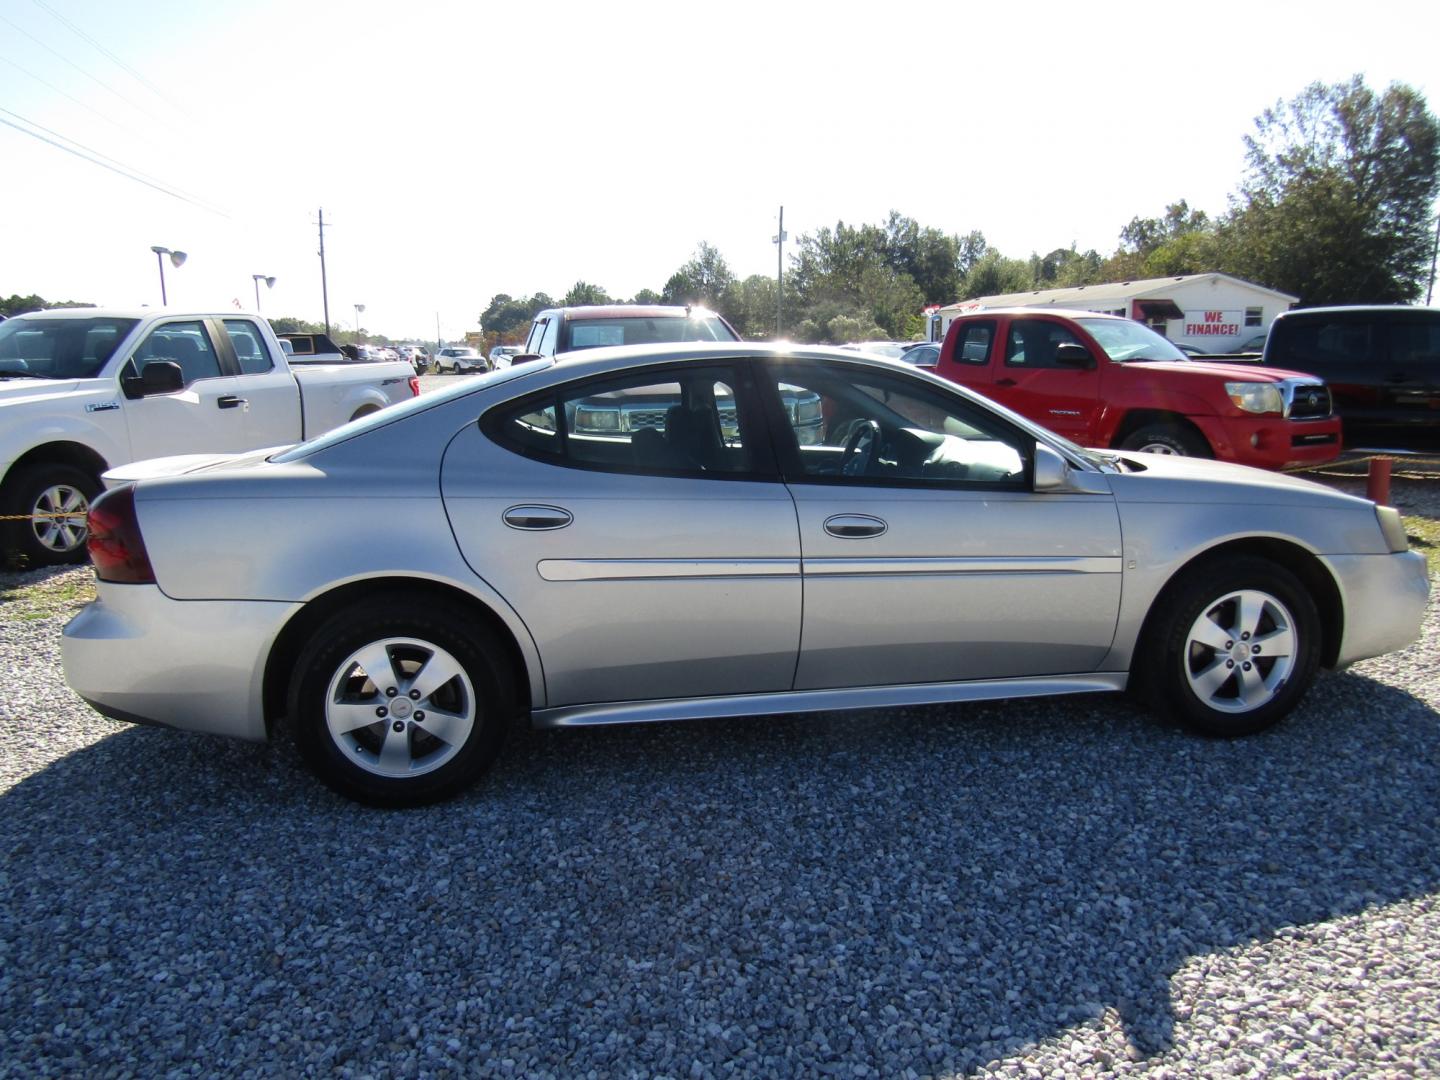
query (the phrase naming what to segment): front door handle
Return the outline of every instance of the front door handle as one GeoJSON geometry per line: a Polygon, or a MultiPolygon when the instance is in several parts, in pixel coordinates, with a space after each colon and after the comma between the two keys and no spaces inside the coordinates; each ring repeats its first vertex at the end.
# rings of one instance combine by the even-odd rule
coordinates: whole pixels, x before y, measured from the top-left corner
{"type": "Polygon", "coordinates": [[[248,409],[248,400],[234,395],[221,396],[217,400],[217,406],[222,409],[230,409],[241,407],[248,409]]]}
{"type": "Polygon", "coordinates": [[[881,519],[868,515],[836,515],[826,519],[823,525],[824,529],[829,535],[839,538],[869,538],[883,535],[888,529],[887,523],[881,519]]]}
{"type": "Polygon", "coordinates": [[[994,385],[1002,387],[1011,387],[1017,385],[1016,380],[1008,378],[996,380],[994,385]]]}
{"type": "Polygon", "coordinates": [[[502,519],[507,526],[524,531],[550,531],[566,527],[574,520],[573,515],[562,508],[545,505],[521,505],[509,508],[502,514],[502,519]]]}

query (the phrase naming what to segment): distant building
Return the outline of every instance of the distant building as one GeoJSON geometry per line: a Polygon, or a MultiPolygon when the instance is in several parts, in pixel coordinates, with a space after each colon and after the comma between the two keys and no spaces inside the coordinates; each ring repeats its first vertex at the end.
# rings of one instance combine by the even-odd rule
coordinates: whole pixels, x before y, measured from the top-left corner
{"type": "Polygon", "coordinates": [[[1299,298],[1218,272],[981,297],[942,307],[929,314],[931,338],[941,339],[956,315],[989,308],[1028,307],[1094,311],[1136,319],[1176,342],[1191,343],[1211,352],[1238,351],[1266,333],[1275,317],[1295,305],[1299,298]]]}

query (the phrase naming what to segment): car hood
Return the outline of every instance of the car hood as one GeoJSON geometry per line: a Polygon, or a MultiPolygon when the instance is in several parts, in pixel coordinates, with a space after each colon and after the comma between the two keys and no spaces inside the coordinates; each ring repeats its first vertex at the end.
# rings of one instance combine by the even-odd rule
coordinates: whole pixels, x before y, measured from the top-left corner
{"type": "MultiPolygon", "coordinates": [[[[82,386],[88,389],[93,383],[97,389],[104,385],[98,380],[67,379],[63,380],[32,378],[21,376],[0,380],[0,407],[42,401],[69,396],[82,386]]],[[[109,387],[113,394],[113,383],[109,387]]]]}
{"type": "Polygon", "coordinates": [[[1200,361],[1132,361],[1122,365],[1128,368],[1146,371],[1157,371],[1185,376],[1196,376],[1262,383],[1277,383],[1286,379],[1296,379],[1312,382],[1323,382],[1318,376],[1297,371],[1258,365],[1252,362],[1223,363],[1200,361]]]}
{"type": "MultiPolygon", "coordinates": [[[[1129,471],[1109,476],[1111,487],[1118,501],[1209,503],[1304,506],[1343,509],[1369,508],[1374,505],[1368,500],[1338,492],[1331,488],[1297,476],[1214,460],[1179,456],[1121,452],[1119,456],[1129,471]]],[[[1095,451],[1101,454],[1114,454],[1114,451],[1095,451]]]]}

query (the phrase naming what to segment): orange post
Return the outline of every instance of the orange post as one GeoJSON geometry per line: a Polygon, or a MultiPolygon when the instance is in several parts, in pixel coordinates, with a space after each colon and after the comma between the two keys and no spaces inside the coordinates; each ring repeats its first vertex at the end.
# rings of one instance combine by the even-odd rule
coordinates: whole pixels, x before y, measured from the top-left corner
{"type": "Polygon", "coordinates": [[[1391,459],[1383,457],[1378,457],[1370,459],[1367,480],[1366,497],[1377,503],[1388,505],[1390,498],[1391,459]]]}

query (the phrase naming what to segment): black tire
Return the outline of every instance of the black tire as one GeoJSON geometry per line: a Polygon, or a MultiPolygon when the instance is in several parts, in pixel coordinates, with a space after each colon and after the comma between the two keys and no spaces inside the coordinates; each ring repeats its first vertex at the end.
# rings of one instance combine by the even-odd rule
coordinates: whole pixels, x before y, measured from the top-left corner
{"type": "Polygon", "coordinates": [[[1137,653],[1138,673],[1154,704],[1177,714],[1189,728],[1211,736],[1230,737],[1252,734],[1276,724],[1294,708],[1312,684],[1319,662],[1321,642],[1320,620],[1314,601],[1300,580],[1283,567],[1262,557],[1242,556],[1199,564],[1162,593],[1144,632],[1151,647],[1137,653]],[[1257,616],[1242,615],[1240,593],[1257,616]],[[1201,637],[1213,638],[1211,644],[1201,643],[1201,637]],[[1254,620],[1254,630],[1243,629],[1254,620]]]}
{"type": "Polygon", "coordinates": [[[1134,451],[1149,452],[1201,458],[1213,458],[1213,452],[1204,439],[1193,431],[1175,424],[1161,422],[1144,425],[1121,441],[1120,448],[1134,451]]]}
{"type": "Polygon", "coordinates": [[[469,613],[455,606],[394,593],[383,593],[333,615],[316,629],[297,661],[289,695],[289,714],[299,751],[318,776],[337,792],[362,803],[385,807],[417,806],[448,798],[473,783],[495,760],[515,711],[513,677],[504,664],[505,651],[469,613]],[[415,701],[406,690],[436,657],[459,664],[457,674],[415,701]],[[383,648],[392,670],[372,681],[355,660],[366,647],[383,648]],[[451,721],[468,711],[474,719],[462,737],[447,740],[434,735],[436,720],[451,721]],[[363,721],[375,711],[376,721],[337,735],[332,727],[331,709],[337,726],[344,727],[347,714],[363,721]],[[385,765],[393,733],[398,761],[385,765]],[[378,684],[393,681],[398,692],[387,697],[378,684]],[[422,770],[396,776],[397,767],[422,770]]]}
{"type": "MultiPolygon", "coordinates": [[[[50,514],[64,507],[82,517],[102,488],[97,478],[77,467],[56,463],[25,465],[6,479],[4,500],[0,502],[5,516],[26,516],[50,514]]],[[[6,554],[30,568],[79,563],[87,558],[87,529],[73,518],[67,521],[38,517],[32,520],[4,522],[6,554]]]]}
{"type": "Polygon", "coordinates": [[[350,419],[352,422],[372,414],[379,411],[377,406],[371,405],[367,405],[360,408],[354,413],[350,419]]]}

